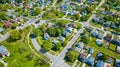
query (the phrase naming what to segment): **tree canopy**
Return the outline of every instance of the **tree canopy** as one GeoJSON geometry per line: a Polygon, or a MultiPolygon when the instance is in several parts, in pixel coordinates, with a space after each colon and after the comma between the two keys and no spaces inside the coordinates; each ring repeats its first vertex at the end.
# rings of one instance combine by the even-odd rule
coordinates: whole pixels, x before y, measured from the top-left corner
{"type": "Polygon", "coordinates": [[[78,58],[78,54],[80,54],[72,50],[70,50],[66,55],[66,57],[65,57],[68,61],[73,62],[78,58]]]}
{"type": "Polygon", "coordinates": [[[11,41],[15,41],[21,39],[21,36],[19,31],[18,30],[14,30],[10,32],[10,35],[9,40],[11,41]]]}

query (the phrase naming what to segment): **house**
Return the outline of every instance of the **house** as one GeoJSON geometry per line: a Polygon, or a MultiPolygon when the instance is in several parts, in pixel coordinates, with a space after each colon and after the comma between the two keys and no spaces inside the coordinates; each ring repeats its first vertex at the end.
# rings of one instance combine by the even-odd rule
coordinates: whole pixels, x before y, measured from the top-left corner
{"type": "Polygon", "coordinates": [[[73,31],[73,28],[69,27],[65,29],[67,30],[66,31],[70,33],[73,31]]]}
{"type": "Polygon", "coordinates": [[[100,40],[96,40],[96,43],[98,46],[102,46],[102,41],[100,40]]]}
{"type": "Polygon", "coordinates": [[[47,40],[51,37],[47,34],[49,33],[45,33],[44,35],[44,39],[47,40]]]}
{"type": "Polygon", "coordinates": [[[95,37],[99,36],[98,35],[98,31],[96,30],[92,32],[92,36],[95,37]]]}
{"type": "Polygon", "coordinates": [[[68,26],[66,27],[76,28],[76,27],[75,23],[71,23],[66,25],[68,26]]]}
{"type": "Polygon", "coordinates": [[[103,34],[98,34],[97,38],[99,39],[103,39],[104,34],[103,36],[103,34]]]}
{"type": "Polygon", "coordinates": [[[63,33],[64,38],[65,37],[70,35],[70,34],[73,30],[73,28],[69,27],[67,27],[63,33]]]}
{"type": "Polygon", "coordinates": [[[90,34],[92,32],[92,28],[88,27],[86,29],[90,34]]]}
{"type": "Polygon", "coordinates": [[[116,67],[120,67],[120,60],[116,59],[115,64],[116,67]]]}
{"type": "Polygon", "coordinates": [[[117,53],[120,53],[120,46],[117,46],[117,51],[116,49],[117,53]]]}
{"type": "Polygon", "coordinates": [[[120,46],[120,39],[118,38],[116,38],[112,40],[111,43],[116,44],[118,46],[120,46]]]}
{"type": "Polygon", "coordinates": [[[89,51],[90,54],[94,53],[94,49],[90,48],[89,51]]]}
{"type": "Polygon", "coordinates": [[[69,36],[71,34],[69,32],[65,31],[64,31],[62,35],[65,37],[69,36]]]}
{"type": "Polygon", "coordinates": [[[52,43],[53,47],[57,42],[60,42],[58,40],[54,39],[53,38],[52,43]]]}
{"type": "Polygon", "coordinates": [[[104,27],[109,27],[111,24],[111,22],[106,22],[105,24],[104,22],[104,27]]]}
{"type": "Polygon", "coordinates": [[[61,36],[59,38],[60,41],[65,41],[65,38],[61,36]]]}
{"type": "Polygon", "coordinates": [[[114,29],[118,27],[117,26],[115,23],[112,23],[110,27],[114,29]]]}
{"type": "Polygon", "coordinates": [[[4,25],[6,28],[10,28],[12,26],[10,22],[8,21],[6,21],[4,25]]]}
{"type": "Polygon", "coordinates": [[[80,62],[81,61],[84,62],[87,56],[87,54],[85,53],[81,53],[78,58],[80,62]]]}
{"type": "Polygon", "coordinates": [[[90,56],[90,57],[87,58],[85,62],[87,64],[91,66],[95,65],[94,64],[94,58],[90,56]]]}
{"type": "Polygon", "coordinates": [[[75,51],[80,52],[83,47],[84,47],[84,43],[82,42],[78,42],[80,43],[76,44],[75,51]]]}
{"type": "Polygon", "coordinates": [[[104,67],[112,67],[111,64],[105,62],[104,65],[104,67]]]}
{"type": "Polygon", "coordinates": [[[83,48],[84,44],[83,42],[78,42],[80,43],[76,44],[76,47],[81,48],[83,48]]]}
{"type": "Polygon", "coordinates": [[[107,57],[109,58],[105,61],[110,64],[111,64],[113,60],[111,57],[107,57]]]}
{"type": "Polygon", "coordinates": [[[4,31],[4,29],[0,27],[0,33],[4,31]]]}
{"type": "Polygon", "coordinates": [[[1,45],[3,46],[0,46],[0,55],[3,59],[5,56],[9,56],[10,54],[5,46],[1,45]]]}
{"type": "Polygon", "coordinates": [[[98,60],[95,66],[96,67],[104,67],[104,62],[102,60],[98,60]]]}
{"type": "Polygon", "coordinates": [[[112,37],[111,35],[107,35],[104,37],[104,41],[105,40],[109,42],[111,41],[112,37]]]}
{"type": "Polygon", "coordinates": [[[83,50],[84,49],[85,50],[89,50],[89,47],[88,46],[84,46],[83,50]]]}
{"type": "Polygon", "coordinates": [[[97,59],[100,60],[101,60],[101,58],[103,55],[100,51],[97,55],[97,59]]]}

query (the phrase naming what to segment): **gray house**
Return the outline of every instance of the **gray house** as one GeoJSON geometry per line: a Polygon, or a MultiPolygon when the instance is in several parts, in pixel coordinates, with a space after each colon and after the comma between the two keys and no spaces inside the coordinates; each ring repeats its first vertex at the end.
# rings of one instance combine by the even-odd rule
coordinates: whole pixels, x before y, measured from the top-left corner
{"type": "Polygon", "coordinates": [[[5,56],[9,56],[10,55],[10,51],[9,53],[6,47],[2,45],[1,47],[0,45],[0,55],[3,59],[5,56]]]}

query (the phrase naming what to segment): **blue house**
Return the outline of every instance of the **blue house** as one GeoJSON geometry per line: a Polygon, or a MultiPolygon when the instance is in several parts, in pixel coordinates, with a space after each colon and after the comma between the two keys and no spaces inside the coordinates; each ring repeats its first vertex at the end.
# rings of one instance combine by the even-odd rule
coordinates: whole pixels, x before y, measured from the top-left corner
{"type": "Polygon", "coordinates": [[[65,29],[67,30],[66,31],[70,33],[71,31],[72,33],[73,28],[69,27],[65,29]]]}
{"type": "Polygon", "coordinates": [[[114,23],[112,23],[110,27],[114,29],[117,28],[116,24],[114,23]]]}
{"type": "Polygon", "coordinates": [[[116,67],[120,67],[120,60],[116,59],[115,64],[116,67]]]}
{"type": "Polygon", "coordinates": [[[3,32],[4,30],[4,29],[0,27],[0,32],[3,32]]]}
{"type": "Polygon", "coordinates": [[[102,60],[98,60],[98,61],[95,66],[96,67],[104,67],[104,62],[102,60]]]}
{"type": "Polygon", "coordinates": [[[99,46],[102,46],[102,41],[98,40],[96,40],[96,44],[99,46]]]}
{"type": "Polygon", "coordinates": [[[104,27],[109,27],[111,24],[111,22],[106,22],[104,25],[104,27]]]}
{"type": "Polygon", "coordinates": [[[90,54],[94,53],[94,49],[90,48],[89,52],[90,54]]]}
{"type": "Polygon", "coordinates": [[[99,36],[98,35],[98,31],[96,30],[92,32],[92,36],[95,37],[99,36]]]}
{"type": "Polygon", "coordinates": [[[84,44],[83,42],[78,42],[80,43],[76,44],[76,47],[81,48],[83,48],[84,44]]]}
{"type": "Polygon", "coordinates": [[[85,62],[87,64],[91,66],[95,65],[94,64],[94,58],[90,56],[90,58],[89,56],[85,62]]]}
{"type": "Polygon", "coordinates": [[[4,58],[5,56],[9,56],[10,54],[5,46],[1,45],[3,46],[0,46],[0,56],[4,58]]]}
{"type": "Polygon", "coordinates": [[[44,35],[44,39],[47,40],[51,37],[46,33],[44,35]]]}
{"type": "Polygon", "coordinates": [[[64,37],[66,37],[70,35],[70,33],[66,31],[64,31],[63,34],[64,37]]]}
{"type": "Polygon", "coordinates": [[[99,39],[103,39],[103,34],[98,34],[97,38],[99,39]]]}
{"type": "Polygon", "coordinates": [[[101,58],[103,55],[100,51],[97,55],[97,59],[101,60],[101,58]]]}

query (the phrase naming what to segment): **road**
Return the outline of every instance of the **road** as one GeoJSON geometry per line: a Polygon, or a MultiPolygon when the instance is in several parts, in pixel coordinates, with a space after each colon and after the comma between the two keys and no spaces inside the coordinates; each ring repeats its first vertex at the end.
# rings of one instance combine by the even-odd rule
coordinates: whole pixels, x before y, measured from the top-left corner
{"type": "MultiPolygon", "coordinates": [[[[84,23],[82,27],[77,33],[69,42],[67,45],[62,51],[56,58],[53,62],[52,61],[51,67],[57,67],[62,64],[58,63],[58,62],[62,61],[65,55],[68,51],[68,49],[72,47],[72,46],[78,38],[80,34],[84,31],[85,28],[83,28],[89,26],[90,21],[95,17],[95,14],[92,14],[90,18],[84,23]]],[[[102,7],[102,5],[104,2],[104,0],[102,0],[100,4],[97,6],[95,10],[99,8],[101,5],[102,7]]],[[[63,64],[62,67],[64,67],[63,64]]],[[[93,10],[93,12],[94,12],[94,11],[93,10]]]]}
{"type": "MultiPolygon", "coordinates": [[[[43,11],[40,15],[36,16],[36,18],[29,19],[23,26],[19,26],[15,29],[17,30],[22,29],[32,24],[34,25],[36,21],[40,19],[43,15],[44,12],[43,11]]],[[[8,39],[10,35],[9,36],[9,32],[5,33],[7,34],[2,35],[2,37],[0,37],[0,42],[2,42],[7,39],[8,39]]],[[[39,23],[39,25],[40,25],[40,24],[39,23]]],[[[37,25],[36,24],[36,26],[37,26],[37,25]]]]}
{"type": "Polygon", "coordinates": [[[55,58],[56,57],[52,55],[47,52],[42,53],[44,52],[40,51],[42,50],[40,46],[38,44],[36,40],[36,38],[32,38],[31,40],[33,45],[35,49],[43,54],[49,58],[50,58],[53,62],[55,58]]]}

